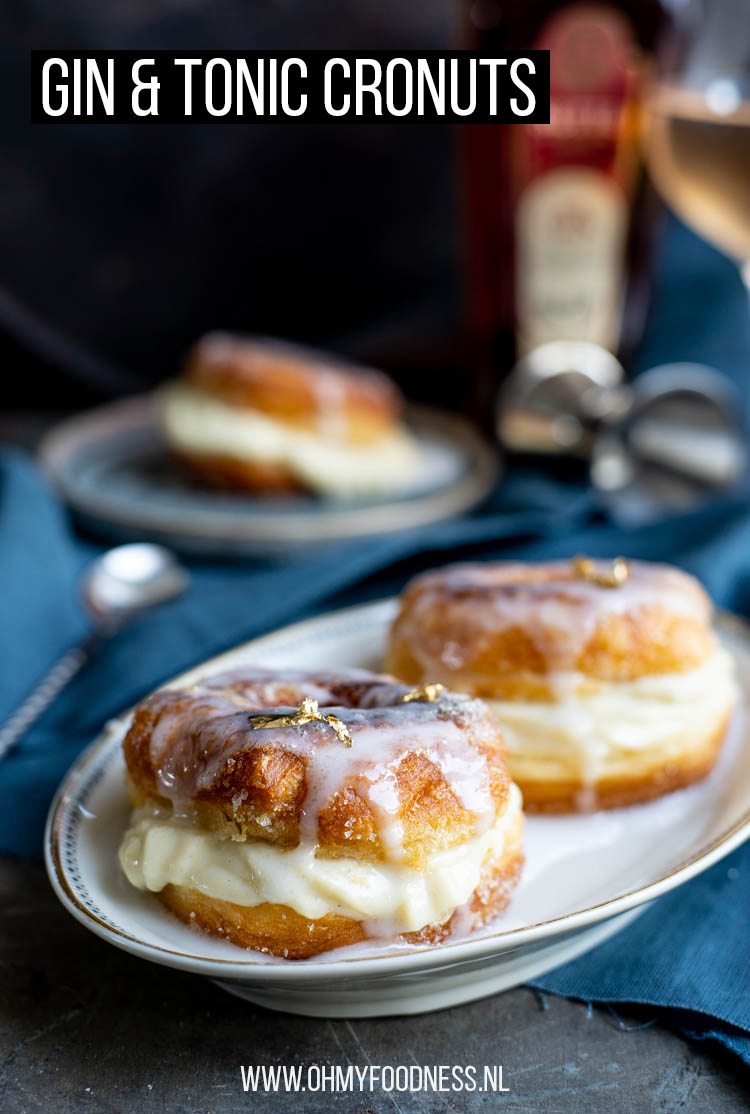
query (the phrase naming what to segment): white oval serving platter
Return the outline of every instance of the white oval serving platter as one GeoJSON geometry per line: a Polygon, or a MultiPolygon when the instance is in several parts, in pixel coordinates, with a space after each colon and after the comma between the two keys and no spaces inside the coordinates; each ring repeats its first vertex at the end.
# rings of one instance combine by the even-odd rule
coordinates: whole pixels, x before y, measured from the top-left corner
{"type": "MultiPolygon", "coordinates": [[[[121,745],[131,715],[111,722],[68,772],[50,809],[45,838],[46,868],[62,904],[86,927],[118,947],[148,960],[214,978],[229,991],[262,1006],[313,1016],[360,1017],[426,1012],[486,996],[533,978],[585,952],[624,927],[653,900],[708,868],[750,836],[750,732],[745,710],[750,699],[750,633],[742,621],[724,615],[720,635],[735,655],[744,702],[731,726],[715,770],[704,782],[650,803],[589,815],[527,817],[524,874],[507,912],[476,935],[435,946],[357,946],[303,962],[279,960],[243,950],[185,926],[167,913],[153,896],[132,889],[120,872],[116,853],[129,813],[121,745]]],[[[321,616],[251,641],[180,676],[179,683],[244,663],[301,668],[351,666],[378,669],[395,601],[382,601],[321,616]]]]}

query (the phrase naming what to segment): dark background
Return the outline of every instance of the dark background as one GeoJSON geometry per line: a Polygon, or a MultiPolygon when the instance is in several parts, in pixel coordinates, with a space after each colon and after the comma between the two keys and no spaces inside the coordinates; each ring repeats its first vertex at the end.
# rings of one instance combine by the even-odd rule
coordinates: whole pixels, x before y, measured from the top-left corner
{"type": "Polygon", "coordinates": [[[20,112],[13,96],[4,97],[0,165],[0,352],[10,405],[70,408],[174,374],[184,349],[205,330],[219,327],[280,335],[333,347],[401,369],[407,390],[426,398],[431,392],[428,346],[447,355],[441,334],[454,335],[460,315],[456,138],[450,124],[327,124],[28,125],[29,49],[295,49],[434,49],[456,45],[458,5],[451,0],[408,4],[394,0],[351,4],[336,0],[85,0],[28,0],[13,13],[3,14],[2,82],[25,102],[20,112]]]}
{"type": "MultiPolygon", "coordinates": [[[[205,124],[163,125],[30,125],[30,49],[246,49],[407,50],[446,49],[457,44],[461,5],[492,0],[223,0],[25,0],[19,5],[4,4],[0,59],[0,409],[72,410],[176,374],[185,349],[207,329],[222,328],[273,334],[332,348],[393,370],[410,396],[431,401],[462,401],[471,361],[461,340],[462,302],[461,203],[457,129],[447,123],[205,124]]],[[[667,238],[658,235],[651,309],[645,340],[633,366],[678,359],[704,360],[737,377],[747,374],[746,298],[733,264],[674,223],[667,238]]]]}

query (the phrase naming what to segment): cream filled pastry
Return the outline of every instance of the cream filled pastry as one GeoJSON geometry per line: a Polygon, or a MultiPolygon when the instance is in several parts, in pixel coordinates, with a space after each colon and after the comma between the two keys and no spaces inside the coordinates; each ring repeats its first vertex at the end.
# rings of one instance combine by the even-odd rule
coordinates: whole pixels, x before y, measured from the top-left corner
{"type": "Polygon", "coordinates": [[[732,658],[721,646],[712,627],[712,607],[706,594],[694,578],[670,566],[620,560],[611,562],[577,558],[572,561],[537,564],[504,563],[456,566],[419,576],[406,589],[390,637],[386,666],[403,680],[418,685],[426,676],[485,700],[502,726],[510,773],[522,789],[526,809],[556,811],[627,804],[657,796],[704,777],[714,765],[737,695],[732,658]]]}
{"type": "Polygon", "coordinates": [[[504,907],[521,868],[521,794],[509,780],[498,726],[482,703],[427,685],[414,690],[367,672],[283,673],[244,668],[181,690],[161,690],[139,705],[123,745],[134,812],[120,849],[120,864],[132,885],[155,893],[178,917],[242,946],[289,958],[306,958],[336,947],[376,938],[432,943],[482,925],[504,907]]]}
{"type": "Polygon", "coordinates": [[[226,487],[270,493],[308,491],[336,498],[390,492],[409,487],[419,458],[414,440],[401,421],[403,401],[394,384],[380,372],[358,369],[278,342],[260,341],[216,333],[203,338],[189,354],[182,377],[160,391],[160,412],[167,443],[174,454],[200,479],[226,487]]]}

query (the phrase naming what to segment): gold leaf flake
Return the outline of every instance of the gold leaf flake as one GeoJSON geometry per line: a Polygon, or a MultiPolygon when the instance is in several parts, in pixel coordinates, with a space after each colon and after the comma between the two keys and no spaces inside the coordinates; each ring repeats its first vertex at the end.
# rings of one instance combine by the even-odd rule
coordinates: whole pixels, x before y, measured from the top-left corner
{"type": "Polygon", "coordinates": [[[421,702],[428,702],[432,703],[438,701],[442,693],[446,691],[445,686],[439,683],[426,683],[404,694],[399,700],[400,703],[421,702]]]}
{"type": "Polygon", "coordinates": [[[300,704],[297,712],[292,714],[276,713],[254,715],[250,717],[250,723],[253,729],[262,729],[286,726],[301,726],[314,721],[324,722],[331,727],[345,747],[352,747],[353,739],[347,726],[337,717],[331,714],[325,715],[319,711],[318,701],[311,698],[304,698],[300,704]]]}
{"type": "Polygon", "coordinates": [[[616,588],[624,584],[630,576],[630,567],[626,559],[622,557],[617,557],[609,563],[609,568],[601,572],[595,561],[584,555],[578,555],[572,561],[573,572],[578,577],[604,588],[616,588]]]}

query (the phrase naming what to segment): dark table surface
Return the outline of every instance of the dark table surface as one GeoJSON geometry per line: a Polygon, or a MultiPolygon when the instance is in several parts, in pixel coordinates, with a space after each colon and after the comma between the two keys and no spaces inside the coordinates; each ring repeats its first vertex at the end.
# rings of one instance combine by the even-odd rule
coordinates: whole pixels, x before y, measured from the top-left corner
{"type": "Polygon", "coordinates": [[[145,963],[95,938],[61,909],[39,864],[0,858],[0,1109],[5,1114],[80,1110],[106,1114],[155,1111],[165,1114],[232,1114],[249,1110],[287,1114],[292,1109],[317,1112],[424,1114],[498,1109],[549,1114],[697,1114],[745,1111],[750,1105],[750,1088],[736,1061],[708,1046],[689,1043],[654,1021],[652,1013],[613,1012],[520,988],[485,1000],[427,1016],[348,1021],[310,1019],[272,1013],[233,998],[207,979],[145,963]],[[240,1065],[351,1065],[448,1064],[502,1065],[506,1094],[273,1094],[245,1094],[242,1086],[240,1065]]]}

